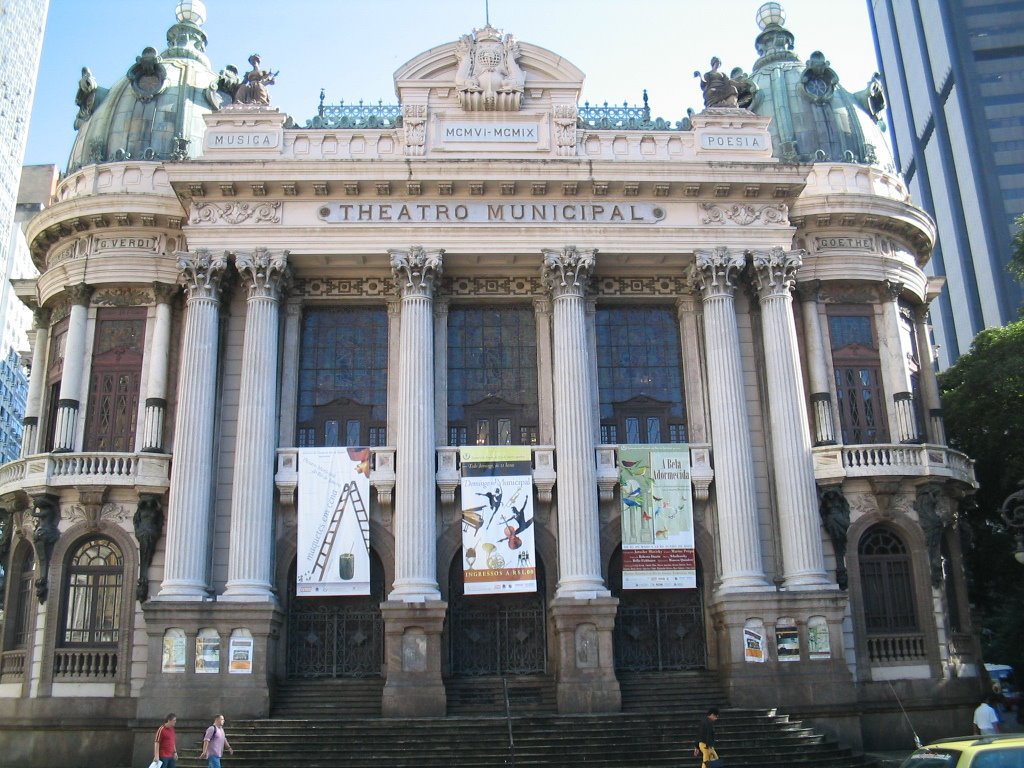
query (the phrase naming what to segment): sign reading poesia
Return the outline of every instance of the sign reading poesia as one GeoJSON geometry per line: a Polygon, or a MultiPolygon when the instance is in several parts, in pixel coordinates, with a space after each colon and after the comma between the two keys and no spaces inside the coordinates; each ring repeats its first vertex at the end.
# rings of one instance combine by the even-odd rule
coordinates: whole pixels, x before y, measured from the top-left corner
{"type": "Polygon", "coordinates": [[[545,203],[539,204],[517,203],[428,203],[396,202],[359,204],[333,203],[321,205],[318,210],[318,218],[327,223],[515,223],[653,224],[662,220],[666,217],[665,209],[656,205],[640,203],[545,203]]]}
{"type": "Polygon", "coordinates": [[[298,596],[355,595],[370,595],[369,530],[369,482],[370,450],[362,447],[338,448],[300,448],[298,455],[297,535],[298,539],[296,592],[298,596]]]}
{"type": "Polygon", "coordinates": [[[623,589],[675,589],[696,587],[696,569],[689,453],[686,445],[677,444],[662,446],[620,446],[618,453],[621,505],[623,569],[623,589]]]}
{"type": "Polygon", "coordinates": [[[469,595],[535,592],[537,588],[533,520],[531,448],[527,446],[464,447],[460,451],[462,474],[461,484],[464,582],[464,593],[469,595]]]}

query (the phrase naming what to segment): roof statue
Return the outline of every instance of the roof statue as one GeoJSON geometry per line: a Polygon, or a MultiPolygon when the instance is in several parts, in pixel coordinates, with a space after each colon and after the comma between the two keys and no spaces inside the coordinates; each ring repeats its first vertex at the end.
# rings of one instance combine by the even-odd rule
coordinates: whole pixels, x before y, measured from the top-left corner
{"type": "Polygon", "coordinates": [[[241,83],[237,68],[233,64],[229,64],[218,72],[218,77],[211,82],[205,94],[207,101],[215,111],[234,103],[235,94],[241,83]]]}
{"type": "Polygon", "coordinates": [[[759,89],[756,83],[751,80],[749,75],[740,67],[735,67],[730,74],[730,78],[737,89],[737,106],[745,109],[749,109],[754,97],[759,89]]]}
{"type": "Polygon", "coordinates": [[[253,69],[246,73],[241,83],[234,92],[234,100],[236,104],[240,104],[260,106],[269,106],[270,102],[269,92],[266,87],[275,83],[275,78],[280,73],[260,69],[261,60],[259,54],[253,53],[248,60],[253,69]]]}
{"type": "Polygon", "coordinates": [[[75,98],[75,103],[79,108],[74,123],[74,129],[78,130],[84,122],[90,118],[94,109],[98,87],[97,82],[88,67],[83,67],[81,71],[81,77],[78,84],[78,89],[75,98]]]}
{"type": "Polygon", "coordinates": [[[455,82],[461,105],[465,111],[519,111],[525,81],[525,77],[517,62],[520,52],[518,41],[511,35],[501,36],[500,32],[489,25],[475,31],[472,35],[463,35],[456,46],[458,68],[455,75],[455,82]]]}
{"type": "Polygon", "coordinates": [[[718,57],[713,57],[710,63],[712,68],[702,76],[698,71],[694,71],[694,76],[699,78],[706,108],[737,108],[739,91],[737,82],[732,79],[720,70],[722,63],[718,57]]]}

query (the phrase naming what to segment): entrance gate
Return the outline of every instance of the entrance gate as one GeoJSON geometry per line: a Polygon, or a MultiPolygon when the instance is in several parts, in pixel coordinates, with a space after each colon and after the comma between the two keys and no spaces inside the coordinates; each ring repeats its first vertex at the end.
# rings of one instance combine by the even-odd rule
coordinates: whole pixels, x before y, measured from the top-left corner
{"type": "Polygon", "coordinates": [[[614,555],[609,569],[612,592],[620,600],[613,635],[615,666],[617,671],[634,672],[667,671],[705,669],[707,657],[701,571],[698,563],[697,588],[684,590],[622,590],[622,565],[620,548],[614,555]]]}
{"type": "Polygon", "coordinates": [[[542,674],[546,672],[545,587],[542,564],[537,562],[537,592],[528,594],[472,596],[465,596],[461,556],[455,556],[449,574],[449,610],[445,629],[448,653],[448,672],[453,677],[483,676],[511,674],[542,674]]]}
{"type": "Polygon", "coordinates": [[[379,605],[383,599],[384,587],[383,567],[377,555],[370,550],[371,595],[364,596],[295,597],[295,564],[291,567],[287,616],[287,678],[348,678],[380,676],[383,658],[383,622],[379,605]]]}

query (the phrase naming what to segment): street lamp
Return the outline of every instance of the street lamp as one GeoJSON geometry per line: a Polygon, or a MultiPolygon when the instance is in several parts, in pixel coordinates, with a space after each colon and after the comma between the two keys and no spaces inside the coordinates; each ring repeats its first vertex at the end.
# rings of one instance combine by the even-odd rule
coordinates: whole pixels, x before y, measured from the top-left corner
{"type": "Polygon", "coordinates": [[[1015,538],[1014,558],[1019,563],[1024,564],[1024,481],[1020,481],[1020,488],[1005,499],[1000,509],[1000,513],[1007,526],[1013,530],[1015,538]]]}

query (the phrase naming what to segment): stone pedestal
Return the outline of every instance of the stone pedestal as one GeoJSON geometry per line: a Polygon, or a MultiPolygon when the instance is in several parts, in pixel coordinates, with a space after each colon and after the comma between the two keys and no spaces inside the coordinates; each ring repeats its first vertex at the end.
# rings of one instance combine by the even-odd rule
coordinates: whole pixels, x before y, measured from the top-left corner
{"type": "Polygon", "coordinates": [[[619,600],[611,596],[590,599],[555,598],[550,605],[557,645],[556,660],[556,691],[558,711],[563,714],[616,712],[621,710],[621,694],[614,667],[613,642],[614,623],[619,600]]]}
{"type": "Polygon", "coordinates": [[[447,604],[441,600],[416,603],[392,600],[380,604],[385,627],[385,655],[386,679],[382,700],[382,714],[387,717],[445,717],[447,705],[445,688],[441,677],[442,633],[447,604]]]}

